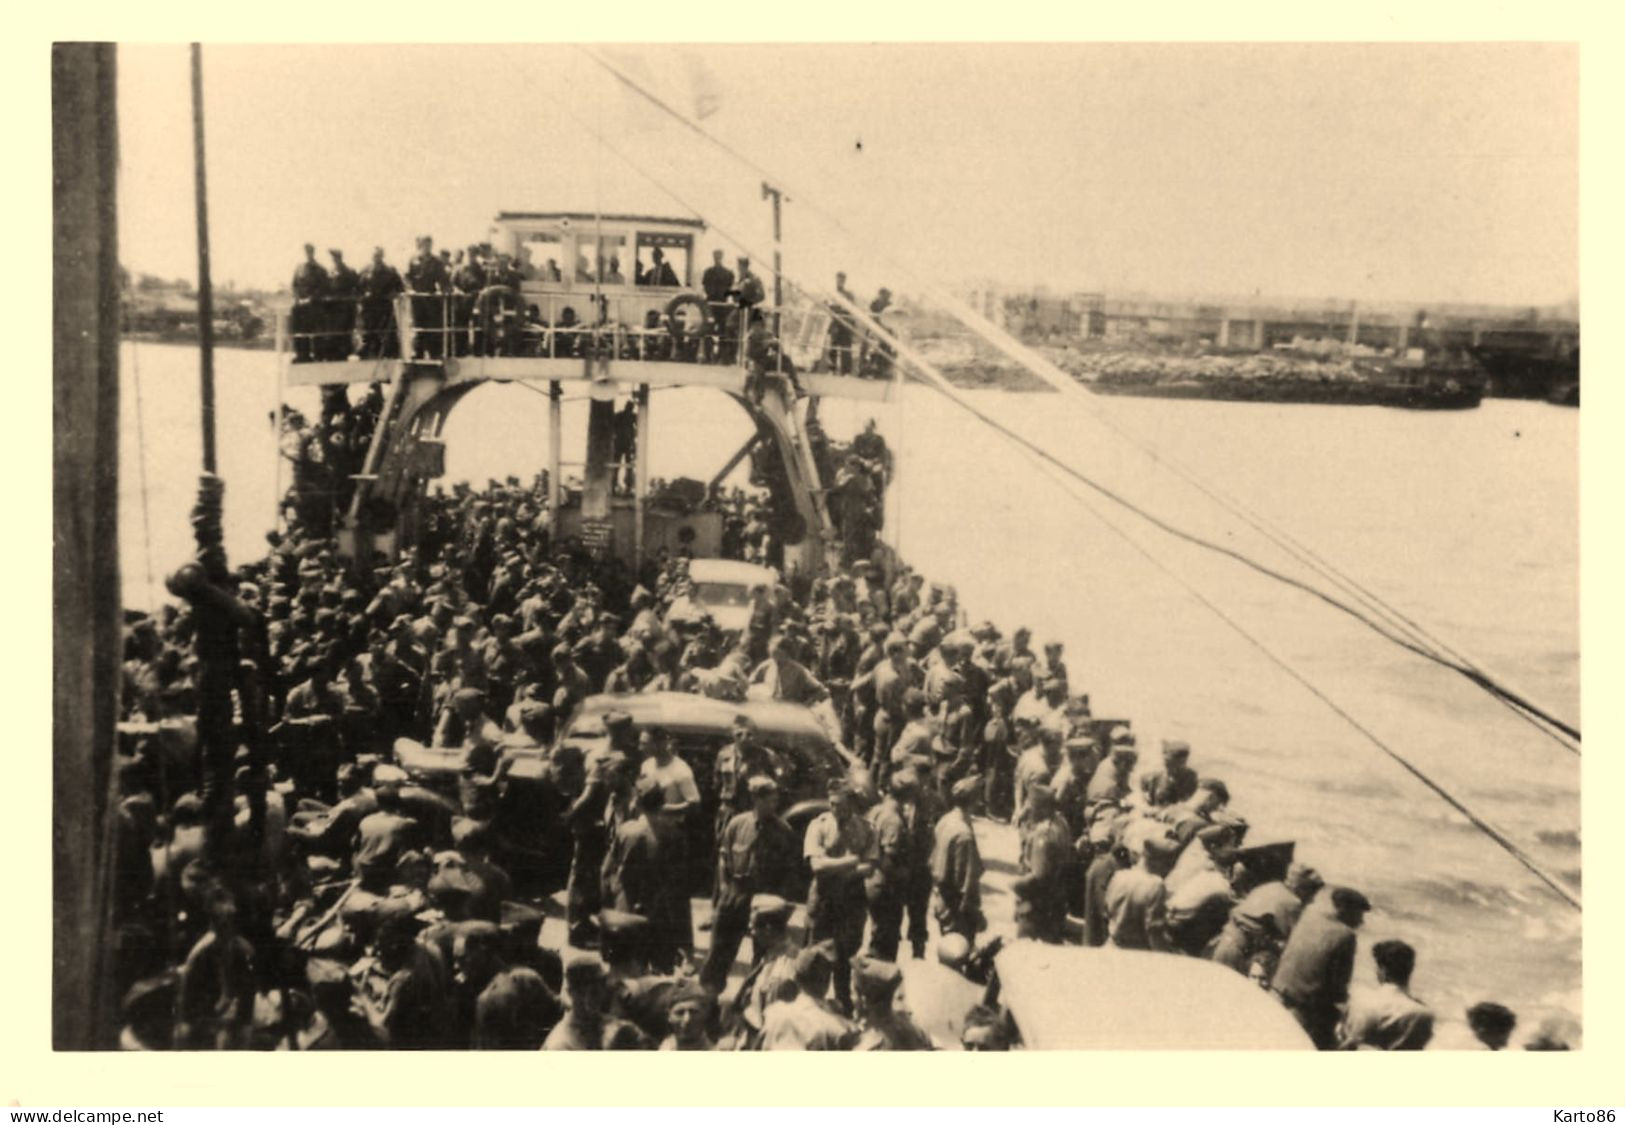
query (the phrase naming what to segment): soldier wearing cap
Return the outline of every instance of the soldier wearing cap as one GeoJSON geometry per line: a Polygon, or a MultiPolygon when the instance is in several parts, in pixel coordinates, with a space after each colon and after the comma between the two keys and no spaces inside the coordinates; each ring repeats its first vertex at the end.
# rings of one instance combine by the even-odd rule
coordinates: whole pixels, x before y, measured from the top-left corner
{"type": "Polygon", "coordinates": [[[323,352],[324,358],[333,361],[344,361],[350,355],[358,301],[361,295],[360,276],[344,261],[341,249],[333,248],[328,251],[332,261],[326,298],[325,335],[323,352]]]}
{"type": "Polygon", "coordinates": [[[436,725],[432,743],[435,747],[467,749],[476,746],[498,747],[504,738],[501,728],[485,713],[486,697],[483,691],[475,687],[462,687],[453,692],[436,725]]]}
{"type": "Polygon", "coordinates": [[[1141,790],[1147,804],[1153,808],[1175,805],[1189,799],[1196,791],[1199,775],[1187,765],[1191,750],[1189,743],[1183,740],[1164,740],[1162,744],[1163,768],[1141,778],[1141,790]]]}
{"type": "Polygon", "coordinates": [[[986,923],[981,910],[980,885],[983,868],[971,818],[981,787],[978,778],[973,777],[957,780],[950,792],[952,807],[935,825],[930,865],[933,892],[932,907],[942,934],[961,934],[971,943],[986,923]]]}
{"type": "MultiPolygon", "coordinates": [[[[601,868],[608,849],[610,835],[607,820],[616,767],[625,765],[624,755],[607,749],[596,750],[587,762],[582,790],[564,814],[564,822],[572,837],[573,847],[567,890],[567,917],[572,942],[579,944],[590,931],[591,920],[602,904],[601,868]]],[[[606,729],[615,712],[605,716],[606,729]]]]}
{"type": "Polygon", "coordinates": [[[1011,886],[1017,897],[1016,916],[1019,935],[1057,944],[1063,939],[1066,908],[1065,876],[1070,869],[1073,857],[1072,838],[1065,823],[1058,815],[1054,792],[1044,783],[1034,783],[1027,791],[1029,807],[1021,828],[1021,875],[1011,886]]]}
{"type": "Polygon", "coordinates": [[[589,677],[575,662],[573,653],[569,645],[561,643],[554,647],[550,655],[556,685],[553,700],[554,711],[561,721],[565,721],[586,698],[594,693],[595,689],[589,677]]]}
{"type": "Polygon", "coordinates": [[[769,1005],[764,1014],[760,1050],[850,1050],[859,1035],[857,1026],[831,1009],[826,998],[833,972],[838,964],[838,952],[829,942],[817,941],[803,949],[795,961],[795,996],[769,1005]]]}
{"type": "Polygon", "coordinates": [[[906,889],[911,874],[910,851],[913,844],[909,830],[909,817],[912,812],[917,786],[912,770],[902,769],[892,773],[886,795],[866,816],[875,838],[875,865],[865,885],[870,919],[869,954],[887,962],[896,962],[900,941],[906,889]]]}
{"type": "Polygon", "coordinates": [[[734,995],[731,1014],[736,1025],[735,1042],[738,1047],[752,1049],[759,1045],[767,1006],[795,994],[795,968],[799,951],[792,943],[788,928],[792,910],[791,904],[778,895],[757,893],[750,901],[750,933],[756,962],[734,995]]]}
{"type": "Polygon", "coordinates": [[[452,962],[461,1000],[472,1007],[463,1017],[470,1030],[468,1046],[477,1050],[537,1050],[563,1014],[562,1004],[540,975],[529,966],[508,964],[500,951],[501,931],[495,924],[465,924],[453,939],[452,962]]]}
{"type": "Polygon", "coordinates": [[[432,238],[421,235],[417,240],[417,254],[408,265],[406,276],[407,289],[412,294],[411,314],[415,335],[413,346],[415,358],[440,358],[445,352],[444,343],[446,316],[444,296],[451,290],[450,272],[443,258],[434,252],[432,238]]]}
{"type": "Polygon", "coordinates": [[[902,973],[895,963],[869,956],[861,956],[853,962],[854,989],[857,1005],[856,1014],[860,1032],[853,1049],[861,1051],[906,1051],[935,1049],[932,1040],[909,1016],[893,1008],[893,1000],[902,981],[902,973]]]}
{"type": "Polygon", "coordinates": [[[1274,974],[1272,988],[1295,1016],[1318,1048],[1326,1051],[1336,1047],[1336,1033],[1354,966],[1358,928],[1372,905],[1361,892],[1340,886],[1331,890],[1329,907],[1306,911],[1287,941],[1274,974]]]}
{"type": "Polygon", "coordinates": [[[613,1016],[608,1012],[612,1000],[607,967],[598,955],[588,951],[571,949],[565,953],[563,969],[566,1016],[549,1032],[541,1050],[632,1050],[646,1048],[646,1037],[630,1022],[613,1016]]]}
{"type": "Polygon", "coordinates": [[[1268,984],[1282,949],[1306,906],[1324,885],[1315,869],[1301,863],[1292,863],[1283,880],[1272,881],[1253,888],[1232,911],[1210,954],[1212,960],[1268,984]]]}
{"type": "Polygon", "coordinates": [[[1061,764],[1061,740],[1057,731],[1021,723],[1018,727],[1018,737],[1029,741],[1017,759],[1014,770],[1015,821],[1018,825],[1026,818],[1031,789],[1038,784],[1048,784],[1061,764]]]}
{"type": "MultiPolygon", "coordinates": [[[[792,829],[777,813],[778,787],[772,778],[761,774],[750,777],[748,789],[751,808],[732,817],[718,839],[717,890],[711,945],[700,979],[720,994],[750,921],[754,901],[766,894],[775,895],[787,889],[796,861],[796,841],[792,829]]],[[[753,943],[753,960],[759,961],[765,950],[753,943]]]]}
{"type": "Polygon", "coordinates": [[[903,692],[903,711],[905,722],[890,751],[888,774],[906,768],[911,757],[921,754],[934,763],[937,731],[928,713],[928,700],[922,688],[910,687],[903,692]]]}
{"type": "Polygon", "coordinates": [[[671,1033],[658,1045],[660,1051],[708,1051],[716,1049],[707,1030],[711,1012],[715,1005],[714,997],[706,988],[694,981],[675,988],[669,997],[667,1020],[671,1033]]]}
{"type": "Polygon", "coordinates": [[[641,777],[636,786],[637,816],[617,826],[603,868],[604,894],[618,910],[643,915],[650,923],[649,962],[661,971],[671,971],[681,959],[683,951],[692,947],[686,870],[680,830],[665,811],[665,791],[656,779],[641,777]]]}
{"type": "Polygon", "coordinates": [[[1138,751],[1131,742],[1120,742],[1113,740],[1108,760],[1097,769],[1087,785],[1085,795],[1087,817],[1092,824],[1100,815],[1103,809],[1122,807],[1132,792],[1132,775],[1138,760],[1138,751]]]}
{"type": "Polygon", "coordinates": [[[731,740],[716,756],[712,767],[717,791],[717,812],[714,836],[720,840],[724,830],[734,817],[752,805],[748,787],[753,778],[761,776],[775,781],[781,767],[774,752],[758,742],[756,725],[747,715],[739,714],[733,720],[730,728],[731,740]]]}
{"type": "Polygon", "coordinates": [[[1161,838],[1150,838],[1140,848],[1136,864],[1114,874],[1106,891],[1105,908],[1109,917],[1109,932],[1111,943],[1119,948],[1165,951],[1170,948],[1166,919],[1166,888],[1163,877],[1171,867],[1176,855],[1172,842],[1161,838]]]}
{"type": "Polygon", "coordinates": [[[370,263],[362,270],[359,280],[362,297],[361,314],[363,340],[361,358],[397,357],[400,353],[394,308],[395,299],[404,291],[404,283],[398,271],[384,261],[384,248],[375,246],[370,263]]]}
{"type": "Polygon", "coordinates": [[[807,828],[803,850],[813,876],[807,911],[812,941],[832,940],[835,953],[834,977],[837,1002],[850,1011],[850,958],[861,949],[867,917],[865,882],[876,865],[877,852],[874,832],[861,813],[861,794],[849,782],[836,782],[830,790],[831,809],[813,820],[807,828]]]}
{"type": "Polygon", "coordinates": [[[319,333],[323,330],[322,310],[328,287],[328,274],[316,259],[316,250],[314,244],[306,243],[304,249],[305,259],[296,270],[292,283],[292,290],[295,300],[290,315],[289,331],[293,334],[296,363],[310,362],[322,357],[319,333]]]}

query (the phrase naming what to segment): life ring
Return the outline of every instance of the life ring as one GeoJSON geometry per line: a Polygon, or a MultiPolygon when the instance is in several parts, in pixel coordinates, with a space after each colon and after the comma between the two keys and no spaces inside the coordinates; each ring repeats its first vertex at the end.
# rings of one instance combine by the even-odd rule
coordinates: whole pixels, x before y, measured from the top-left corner
{"type": "Polygon", "coordinates": [[[507,285],[488,285],[479,291],[475,299],[473,320],[488,353],[494,350],[493,344],[500,340],[506,353],[510,342],[507,335],[517,329],[521,307],[520,296],[516,290],[507,285]],[[509,311],[512,318],[505,330],[500,323],[499,316],[504,310],[509,311]]]}
{"type": "Polygon", "coordinates": [[[706,334],[712,330],[711,314],[708,304],[699,296],[692,294],[680,294],[665,305],[664,316],[673,338],[679,339],[689,336],[699,337],[706,334]],[[689,316],[694,317],[694,326],[690,331],[689,316]]]}

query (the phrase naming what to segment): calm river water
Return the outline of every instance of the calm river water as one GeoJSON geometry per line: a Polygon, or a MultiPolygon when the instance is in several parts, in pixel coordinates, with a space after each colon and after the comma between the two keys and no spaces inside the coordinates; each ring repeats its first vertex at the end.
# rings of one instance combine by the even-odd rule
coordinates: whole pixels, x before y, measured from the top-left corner
{"type": "MultiPolygon", "coordinates": [[[[1091,493],[1081,501],[1003,439],[928,389],[911,387],[900,405],[824,404],[826,427],[842,438],[874,413],[900,459],[890,533],[907,559],[935,580],[955,584],[970,614],[1065,643],[1071,678],[1090,692],[1095,713],[1130,716],[1154,758],[1156,737],[1188,737],[1199,771],[1225,779],[1257,842],[1287,838],[1332,881],[1360,887],[1375,903],[1366,938],[1405,937],[1420,953],[1413,989],[1440,1013],[1439,1046],[1459,1044],[1464,1007],[1496,998],[1520,1013],[1519,1041],[1545,1014],[1581,1015],[1580,916],[1277,667],[1177,582],[1185,581],[1399,752],[1507,833],[1544,865],[1579,882],[1580,762],[1456,675],[1401,650],[1326,605],[1218,555],[1175,540],[1091,493]]],[[[1170,471],[1170,463],[1282,529],[1489,670],[1568,720],[1579,718],[1578,412],[1537,402],[1489,400],[1477,411],[1431,413],[1360,407],[1105,399],[974,391],[976,403],[1089,475],[1171,522],[1303,579],[1309,571],[1170,471]]],[[[199,450],[197,354],[186,346],[125,345],[120,527],[126,602],[150,605],[166,571],[188,556],[199,450]]],[[[269,414],[277,398],[276,359],[270,352],[222,350],[217,356],[220,466],[227,483],[226,544],[233,562],[259,554],[279,483],[269,414]]],[[[521,385],[481,388],[448,421],[448,481],[531,476],[546,463],[546,399],[521,385]]],[[[743,412],[717,392],[674,389],[654,396],[653,475],[706,477],[749,433],[743,412]]],[[[566,461],[583,441],[584,405],[566,405],[566,461]]],[[[313,413],[315,391],[295,390],[288,401],[313,413]]]]}

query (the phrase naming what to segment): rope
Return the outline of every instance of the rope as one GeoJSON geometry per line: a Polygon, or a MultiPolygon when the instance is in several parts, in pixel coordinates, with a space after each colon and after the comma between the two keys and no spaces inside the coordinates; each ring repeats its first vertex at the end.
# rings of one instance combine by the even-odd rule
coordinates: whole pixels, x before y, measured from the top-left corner
{"type": "MultiPolygon", "coordinates": [[[[1076,500],[1155,566],[1372,744],[1473,824],[1571,907],[1581,909],[1580,899],[1503,832],[1388,744],[1218,606],[1090,506],[1070,485],[1063,485],[1076,500]]],[[[1352,615],[1401,646],[1472,677],[1471,673],[1394,634],[1324,592],[1261,565],[1234,551],[1173,527],[1089,478],[966,401],[934,366],[904,341],[888,332],[884,334],[901,355],[918,368],[930,387],[1041,461],[1124,507],[1168,533],[1219,552],[1299,588],[1352,615]]],[[[599,142],[695,216],[707,218],[703,212],[649,173],[599,133],[599,142]]],[[[605,63],[598,60],[621,79],[689,127],[746,163],[751,163],[605,63]]],[[[882,333],[882,327],[854,303],[835,293],[835,300],[873,332],[882,333]]],[[[713,222],[719,234],[754,255],[747,244],[713,222]]],[[[1559,722],[1543,715],[1561,730],[1559,722]]]]}
{"type": "MultiPolygon", "coordinates": [[[[1268,575],[1287,582],[1356,617],[1400,646],[1457,672],[1505,703],[1521,709],[1579,742],[1581,735],[1577,726],[1563,722],[1460,657],[1454,660],[1440,652],[1429,652],[1413,640],[1401,639],[1343,603],[1318,590],[1217,545],[1191,537],[1191,541],[1218,550],[1268,575]]],[[[900,261],[888,260],[912,277],[971,330],[1062,393],[1085,394],[1075,380],[1046,359],[992,326],[967,306],[900,261]]],[[[804,204],[850,238],[859,238],[838,216],[819,206],[814,200],[689,118],[594,50],[582,46],[583,51],[610,74],[684,126],[762,176],[796,192],[804,204]]],[[[1237,517],[1247,519],[1231,503],[1201,484],[1190,474],[1120,428],[1091,403],[1088,411],[1112,430],[1237,517]]],[[[1256,522],[1248,521],[1256,530],[1287,550],[1280,540],[1256,522]]],[[[1579,749],[1559,739],[1553,739],[1573,754],[1579,749]]],[[[856,308],[837,293],[836,300],[847,308],[856,308]]],[[[856,310],[865,322],[873,324],[862,310],[856,310]]],[[[1171,533],[1190,538],[1163,525],[1171,533]]],[[[685,203],[699,216],[699,210],[685,203]]]]}
{"type": "MultiPolygon", "coordinates": [[[[1474,810],[1362,723],[1307,677],[1278,655],[1221,608],[1124,532],[1120,527],[1089,504],[1082,494],[1062,480],[1056,480],[1081,506],[1155,567],[1173,580],[1192,597],[1226,624],[1273,664],[1289,676],[1368,741],[1473,824],[1571,907],[1581,910],[1581,900],[1574,892],[1533,858],[1503,831],[1474,810]]],[[[953,400],[985,423],[990,421],[968,404],[953,400]]],[[[1057,475],[1041,463],[1048,458],[1039,457],[1040,467],[1055,480],[1057,475]]]]}

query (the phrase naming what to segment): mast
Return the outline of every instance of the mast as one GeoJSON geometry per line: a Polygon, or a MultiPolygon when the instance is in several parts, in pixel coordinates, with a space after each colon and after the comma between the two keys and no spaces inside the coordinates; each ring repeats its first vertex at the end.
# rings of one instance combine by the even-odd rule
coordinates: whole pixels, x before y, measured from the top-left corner
{"type": "Polygon", "coordinates": [[[54,44],[52,52],[53,211],[53,500],[53,911],[52,1044],[57,1051],[112,1047],[116,1020],[110,967],[113,771],[120,678],[120,580],[117,547],[119,372],[119,277],[116,194],[117,161],[116,48],[111,44],[54,44]]]}
{"type": "Polygon", "coordinates": [[[200,361],[203,459],[204,473],[216,473],[214,369],[213,364],[213,319],[208,228],[201,45],[195,42],[190,46],[194,153],[198,275],[197,291],[200,361]]]}

